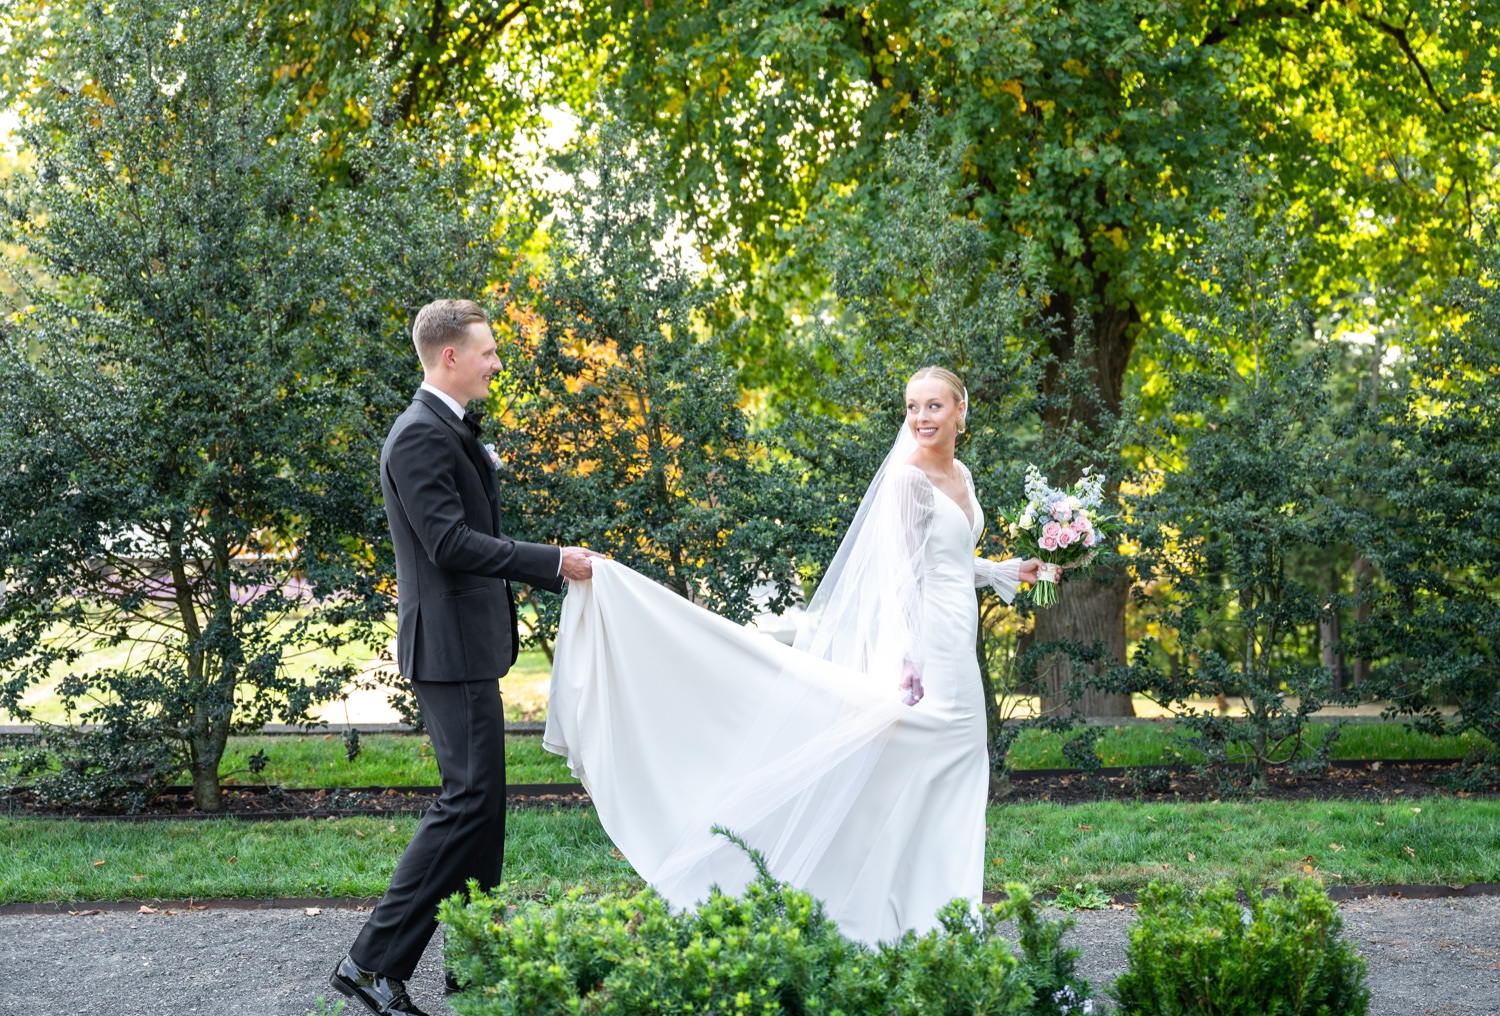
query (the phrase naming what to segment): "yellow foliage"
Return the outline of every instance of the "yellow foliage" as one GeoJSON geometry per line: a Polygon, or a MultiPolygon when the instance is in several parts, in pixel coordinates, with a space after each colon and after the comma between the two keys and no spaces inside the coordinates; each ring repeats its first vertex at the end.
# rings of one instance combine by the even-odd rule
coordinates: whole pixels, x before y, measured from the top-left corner
{"type": "Polygon", "coordinates": [[[114,102],[111,97],[101,89],[95,81],[89,81],[84,83],[80,90],[84,96],[99,102],[107,106],[113,106],[114,102]]]}
{"type": "Polygon", "coordinates": [[[1009,94],[1016,98],[1019,110],[1023,112],[1025,108],[1024,91],[1021,82],[1017,79],[1010,79],[1000,83],[998,86],[999,91],[1009,94]]]}

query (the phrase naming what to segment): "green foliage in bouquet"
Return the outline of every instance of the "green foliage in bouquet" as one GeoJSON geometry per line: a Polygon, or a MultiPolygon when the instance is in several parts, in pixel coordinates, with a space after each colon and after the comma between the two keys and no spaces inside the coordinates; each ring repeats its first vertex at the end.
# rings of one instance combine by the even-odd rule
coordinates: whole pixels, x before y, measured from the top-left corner
{"type": "Polygon", "coordinates": [[[575,895],[549,906],[480,892],[472,882],[468,901],[456,894],[441,906],[447,967],[466,988],[450,1002],[459,1016],[545,1016],[567,1013],[695,1012],[866,1016],[912,1012],[974,1016],[1064,1016],[1089,997],[1090,986],[1073,971],[1077,953],[1060,946],[1067,922],[1041,920],[1025,888],[1010,885],[1007,903],[973,912],[965,901],[954,901],[939,914],[939,928],[872,949],[844,937],[816,899],[771,877],[758,853],[750,852],[760,874],[739,897],[716,891],[697,908],[675,913],[650,889],[625,899],[587,900],[575,895]],[[998,931],[1005,920],[1016,921],[1022,955],[1018,959],[998,931]]]}
{"type": "Polygon", "coordinates": [[[362,182],[334,189],[319,169],[321,135],[284,93],[262,98],[264,50],[233,16],[146,0],[94,7],[43,67],[19,134],[35,168],[11,177],[4,199],[3,239],[25,258],[9,265],[17,287],[0,346],[0,707],[27,719],[27,692],[51,684],[71,714],[103,729],[87,736],[59,729],[9,775],[50,798],[139,804],[187,770],[199,810],[220,808],[219,767],[228,735],[276,719],[305,722],[314,703],[337,694],[356,664],[332,662],[305,678],[287,667],[296,653],[358,646],[352,660],[377,655],[388,640],[390,562],[375,466],[381,436],[418,381],[407,332],[411,313],[435,291],[474,292],[492,256],[461,160],[445,157],[463,137],[405,141],[375,127],[345,151],[362,182]],[[110,653],[109,667],[79,662],[96,650],[110,653]]]}
{"type": "Polygon", "coordinates": [[[1351,942],[1341,937],[1342,920],[1321,886],[1310,880],[1290,879],[1282,883],[1280,895],[1264,896],[1252,889],[1243,905],[1230,885],[1214,886],[1190,897],[1184,887],[1153,882],[1139,898],[1137,920],[1128,933],[1127,955],[1129,967],[1112,988],[1121,1016],[1361,1016],[1368,1011],[1369,993],[1364,985],[1365,965],[1351,942]]]}
{"type": "MultiPolygon", "coordinates": [[[[1463,326],[1442,331],[1431,345],[1416,344],[1409,364],[1383,397],[1356,407],[1350,429],[1368,436],[1357,444],[1349,473],[1374,496],[1364,510],[1350,513],[1353,541],[1375,566],[1376,577],[1368,588],[1356,590],[1369,616],[1344,631],[1347,650],[1374,663],[1364,691],[1390,703],[1387,714],[1411,717],[1416,728],[1431,734],[1483,733],[1491,745],[1500,744],[1500,288],[1500,229],[1491,226],[1479,251],[1475,276],[1456,285],[1450,294],[1463,326]]],[[[1459,779],[1470,789],[1500,784],[1500,757],[1477,751],[1459,779]]]]}
{"type": "Polygon", "coordinates": [[[1326,596],[1301,579],[1297,565],[1308,552],[1334,544],[1341,532],[1328,507],[1339,478],[1327,465],[1330,351],[1314,336],[1309,312],[1286,292],[1297,251],[1283,217],[1257,227],[1252,193],[1243,187],[1205,227],[1205,239],[1183,267],[1199,294],[1194,310],[1178,319],[1164,350],[1164,406],[1140,434],[1140,454],[1161,472],[1159,483],[1133,504],[1139,544],[1140,608],[1175,634],[1183,653],[1178,667],[1168,667],[1155,642],[1146,639],[1128,663],[1099,680],[1112,690],[1144,694],[1177,714],[1209,768],[1227,786],[1241,779],[1226,764],[1243,761],[1251,786],[1263,785],[1270,767],[1287,763],[1321,767],[1337,730],[1302,760],[1308,716],[1335,699],[1328,670],[1292,651],[1309,629],[1316,630],[1326,596]],[[1193,701],[1222,695],[1243,707],[1243,719],[1195,707],[1193,701]]]}

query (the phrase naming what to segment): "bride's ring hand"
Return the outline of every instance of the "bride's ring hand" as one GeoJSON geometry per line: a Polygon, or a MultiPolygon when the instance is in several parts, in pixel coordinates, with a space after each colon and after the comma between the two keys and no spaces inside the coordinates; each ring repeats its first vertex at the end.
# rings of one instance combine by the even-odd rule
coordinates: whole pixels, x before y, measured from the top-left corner
{"type": "Polygon", "coordinates": [[[917,704],[925,694],[920,677],[910,660],[904,661],[902,679],[898,685],[898,689],[904,692],[903,703],[910,706],[917,704]]]}

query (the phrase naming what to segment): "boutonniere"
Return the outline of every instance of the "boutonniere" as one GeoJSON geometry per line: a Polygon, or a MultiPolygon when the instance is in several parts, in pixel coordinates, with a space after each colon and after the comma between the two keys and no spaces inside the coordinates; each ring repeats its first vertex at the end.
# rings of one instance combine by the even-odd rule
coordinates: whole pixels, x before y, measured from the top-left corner
{"type": "Polygon", "coordinates": [[[496,446],[492,443],[485,443],[483,447],[490,459],[493,467],[498,470],[502,464],[502,460],[497,451],[496,446]]]}

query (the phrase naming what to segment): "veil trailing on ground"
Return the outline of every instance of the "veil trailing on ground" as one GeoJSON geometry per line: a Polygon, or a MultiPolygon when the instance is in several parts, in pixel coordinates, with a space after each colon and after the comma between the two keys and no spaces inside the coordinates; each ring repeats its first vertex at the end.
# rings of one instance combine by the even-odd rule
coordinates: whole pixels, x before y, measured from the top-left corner
{"type": "Polygon", "coordinates": [[[893,689],[900,681],[905,661],[920,675],[925,657],[921,637],[922,561],[934,506],[934,490],[917,469],[906,463],[918,446],[909,428],[903,425],[872,481],[834,557],[817,586],[794,644],[796,649],[886,681],[893,689]]]}

